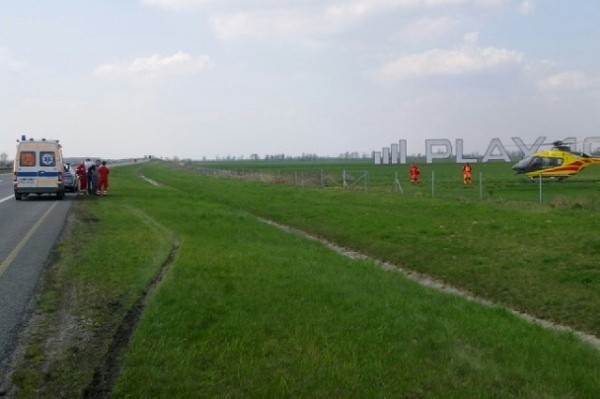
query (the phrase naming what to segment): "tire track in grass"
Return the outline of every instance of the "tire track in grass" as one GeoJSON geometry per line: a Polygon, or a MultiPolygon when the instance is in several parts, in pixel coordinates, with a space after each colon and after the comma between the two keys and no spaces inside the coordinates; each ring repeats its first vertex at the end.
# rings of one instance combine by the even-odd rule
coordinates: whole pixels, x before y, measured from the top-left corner
{"type": "MultiPolygon", "coordinates": [[[[476,296],[469,292],[450,285],[435,279],[430,276],[419,273],[394,264],[377,259],[348,248],[345,248],[326,240],[315,236],[305,231],[285,225],[276,222],[259,216],[252,215],[262,222],[276,227],[284,231],[299,235],[308,239],[319,242],[342,255],[352,259],[370,260],[383,269],[395,271],[402,274],[407,278],[424,286],[430,287],[443,292],[457,295],[471,301],[487,306],[494,307],[500,307],[521,318],[529,322],[540,325],[548,329],[565,332],[572,333],[584,342],[597,349],[600,349],[600,338],[590,334],[562,325],[546,320],[540,319],[536,317],[476,296]]],[[[162,186],[162,184],[146,177],[142,174],[140,177],[149,183],[158,186],[162,186]]]]}
{"type": "Polygon", "coordinates": [[[443,292],[457,295],[466,299],[486,306],[495,307],[500,307],[521,318],[527,321],[553,330],[572,333],[580,339],[595,348],[600,350],[600,338],[590,334],[562,325],[546,320],[540,319],[530,314],[524,313],[476,296],[466,291],[450,285],[426,275],[412,271],[400,266],[374,258],[351,249],[342,247],[336,244],[313,235],[305,231],[276,222],[259,216],[254,216],[263,223],[274,226],[286,232],[292,233],[314,241],[317,241],[340,254],[351,259],[368,260],[373,262],[383,269],[398,272],[407,278],[424,286],[430,287],[443,292]]]}
{"type": "Polygon", "coordinates": [[[179,241],[174,233],[138,209],[128,206],[127,209],[141,220],[147,226],[167,236],[172,242],[171,249],[168,256],[142,293],[141,297],[136,301],[128,311],[115,333],[102,365],[95,372],[91,384],[85,389],[83,397],[92,399],[103,398],[110,398],[110,393],[120,371],[124,354],[129,345],[132,335],[149,300],[160,283],[167,271],[174,262],[177,257],[179,250],[179,241]]]}
{"type": "Polygon", "coordinates": [[[162,185],[154,180],[149,178],[142,174],[139,174],[140,178],[149,183],[155,186],[159,187],[163,186],[162,185]]]}

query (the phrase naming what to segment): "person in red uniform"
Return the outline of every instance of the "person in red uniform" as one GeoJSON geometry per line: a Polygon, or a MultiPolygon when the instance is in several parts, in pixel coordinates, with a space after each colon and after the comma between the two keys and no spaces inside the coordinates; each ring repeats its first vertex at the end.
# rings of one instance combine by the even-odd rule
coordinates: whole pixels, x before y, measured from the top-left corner
{"type": "Polygon", "coordinates": [[[76,166],[76,175],[78,176],[79,180],[79,193],[82,194],[86,194],[87,192],[87,174],[84,162],[81,163],[76,166]]]}
{"type": "Polygon", "coordinates": [[[102,162],[98,169],[99,179],[98,187],[97,192],[98,195],[107,195],[108,180],[108,176],[110,172],[110,170],[106,165],[106,161],[102,161],[102,162]]]}
{"type": "Polygon", "coordinates": [[[409,171],[410,179],[411,183],[418,183],[420,174],[420,170],[418,166],[417,165],[413,163],[410,168],[409,171]]]}
{"type": "Polygon", "coordinates": [[[467,162],[463,167],[462,169],[463,175],[463,181],[464,185],[470,185],[472,182],[472,169],[471,165],[467,162]]]}

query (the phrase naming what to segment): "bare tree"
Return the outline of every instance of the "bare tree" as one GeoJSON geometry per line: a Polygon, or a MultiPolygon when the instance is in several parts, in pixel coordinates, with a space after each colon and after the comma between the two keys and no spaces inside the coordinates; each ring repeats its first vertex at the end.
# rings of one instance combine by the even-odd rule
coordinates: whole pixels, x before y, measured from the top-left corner
{"type": "Polygon", "coordinates": [[[0,166],[7,166],[8,164],[8,155],[6,152],[2,152],[1,154],[0,152],[0,166]]]}

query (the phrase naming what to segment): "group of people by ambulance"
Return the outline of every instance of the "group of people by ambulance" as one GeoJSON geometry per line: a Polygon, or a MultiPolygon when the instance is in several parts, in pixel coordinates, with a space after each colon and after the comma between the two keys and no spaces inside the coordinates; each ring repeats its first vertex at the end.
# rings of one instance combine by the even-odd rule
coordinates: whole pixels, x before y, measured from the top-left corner
{"type": "Polygon", "coordinates": [[[79,193],[85,195],[107,195],[108,183],[108,175],[110,174],[110,170],[106,164],[106,161],[97,160],[94,162],[88,158],[76,167],[76,173],[79,179],[79,193]]]}
{"type": "Polygon", "coordinates": [[[13,176],[14,196],[16,200],[21,200],[32,195],[40,196],[46,194],[55,195],[58,200],[65,198],[65,190],[78,187],[79,193],[89,195],[107,195],[108,183],[108,178],[110,171],[105,161],[86,159],[75,168],[76,177],[75,182],[65,182],[65,176],[68,174],[72,175],[69,164],[64,162],[61,145],[58,140],[44,139],[38,140],[22,135],[17,145],[15,160],[13,164],[13,176]]]}

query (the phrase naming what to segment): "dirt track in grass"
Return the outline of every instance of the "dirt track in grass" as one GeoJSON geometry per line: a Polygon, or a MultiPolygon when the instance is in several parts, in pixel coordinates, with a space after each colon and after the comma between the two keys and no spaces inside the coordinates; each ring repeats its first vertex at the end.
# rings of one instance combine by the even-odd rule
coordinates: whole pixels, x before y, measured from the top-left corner
{"type": "MultiPolygon", "coordinates": [[[[333,243],[300,230],[266,219],[258,217],[263,222],[275,226],[284,231],[300,235],[304,237],[321,243],[342,255],[352,259],[368,260],[372,261],[383,269],[396,271],[403,274],[407,278],[420,284],[429,287],[448,293],[458,295],[466,299],[488,306],[499,306],[490,301],[477,297],[467,291],[452,286],[435,279],[429,276],[409,270],[400,266],[378,260],[348,248],[341,247],[333,243]]],[[[538,324],[550,329],[561,331],[567,331],[573,333],[583,341],[600,350],[600,338],[547,320],[540,319],[528,314],[516,311],[515,309],[505,308],[510,312],[530,322],[538,324]]]]}

